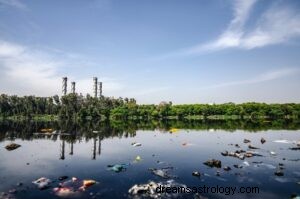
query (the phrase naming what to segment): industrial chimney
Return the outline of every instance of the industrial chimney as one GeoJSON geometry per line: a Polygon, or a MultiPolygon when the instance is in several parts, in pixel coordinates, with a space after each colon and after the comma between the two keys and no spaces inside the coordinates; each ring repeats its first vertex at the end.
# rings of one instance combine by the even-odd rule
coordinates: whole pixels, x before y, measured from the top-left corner
{"type": "Polygon", "coordinates": [[[63,77],[62,80],[62,95],[66,95],[67,93],[67,77],[63,77]]]}
{"type": "Polygon", "coordinates": [[[99,97],[102,97],[102,82],[99,82],[99,97]]]}
{"type": "Polygon", "coordinates": [[[75,93],[75,85],[76,83],[75,82],[71,82],[71,91],[74,95],[75,93]]]}
{"type": "Polygon", "coordinates": [[[97,77],[94,77],[93,79],[94,85],[93,83],[94,86],[93,87],[94,93],[94,97],[97,98],[97,94],[98,88],[97,89],[98,84],[98,80],[97,77]]]}

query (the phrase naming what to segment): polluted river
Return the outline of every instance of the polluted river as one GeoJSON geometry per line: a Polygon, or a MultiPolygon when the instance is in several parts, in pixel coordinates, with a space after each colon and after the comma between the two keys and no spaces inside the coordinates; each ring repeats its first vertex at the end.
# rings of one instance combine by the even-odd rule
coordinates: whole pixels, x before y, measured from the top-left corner
{"type": "Polygon", "coordinates": [[[92,122],[77,124],[66,122],[22,122],[18,123],[6,122],[0,122],[0,198],[18,198],[22,199],[33,198],[202,198],[300,198],[300,124],[292,121],[266,122],[218,121],[212,122],[194,121],[138,122],[129,122],[102,123],[92,122]],[[182,188],[180,193],[178,187],[182,188]]]}

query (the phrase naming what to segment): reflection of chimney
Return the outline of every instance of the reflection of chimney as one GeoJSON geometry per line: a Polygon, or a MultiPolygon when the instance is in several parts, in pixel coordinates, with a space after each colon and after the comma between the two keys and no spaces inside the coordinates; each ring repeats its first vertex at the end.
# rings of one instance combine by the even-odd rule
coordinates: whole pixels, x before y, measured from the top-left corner
{"type": "Polygon", "coordinates": [[[101,139],[99,138],[98,152],[99,157],[101,154],[101,139]]]}
{"type": "Polygon", "coordinates": [[[97,96],[98,87],[97,89],[98,84],[98,80],[97,77],[94,77],[93,80],[94,84],[93,85],[94,95],[95,99],[97,96]]]}
{"type": "Polygon", "coordinates": [[[66,95],[67,93],[67,77],[63,77],[62,80],[62,95],[66,95]]]}
{"type": "Polygon", "coordinates": [[[75,93],[75,85],[76,83],[75,82],[71,82],[71,91],[74,95],[75,93]]]}
{"type": "Polygon", "coordinates": [[[93,154],[92,159],[95,160],[96,158],[96,138],[94,138],[94,143],[93,150],[93,154]]]}
{"type": "Polygon", "coordinates": [[[62,146],[61,150],[60,159],[63,160],[65,159],[65,140],[62,141],[62,146]]]}
{"type": "Polygon", "coordinates": [[[71,141],[71,150],[69,154],[72,155],[73,155],[73,141],[71,141]]]}
{"type": "Polygon", "coordinates": [[[99,96],[101,99],[102,95],[102,82],[99,82],[99,96]]]}

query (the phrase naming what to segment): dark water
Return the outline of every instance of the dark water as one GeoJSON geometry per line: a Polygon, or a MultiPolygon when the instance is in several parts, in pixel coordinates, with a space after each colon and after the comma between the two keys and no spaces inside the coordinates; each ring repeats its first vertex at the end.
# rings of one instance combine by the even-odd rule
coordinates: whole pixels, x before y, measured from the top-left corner
{"type": "MultiPolygon", "coordinates": [[[[259,187],[259,193],[236,193],[232,196],[214,193],[201,193],[201,196],[208,198],[290,198],[292,194],[300,195],[300,150],[290,150],[290,147],[296,147],[300,139],[299,123],[283,121],[271,122],[243,122],[239,121],[215,122],[190,122],[184,121],[174,122],[141,122],[105,124],[101,123],[85,123],[81,124],[61,123],[14,123],[6,122],[0,124],[0,192],[14,192],[10,194],[1,193],[0,198],[12,197],[25,199],[30,198],[61,198],[54,194],[53,189],[59,184],[58,177],[63,176],[76,177],[80,179],[92,179],[98,182],[81,193],[77,198],[135,198],[127,192],[134,184],[145,184],[151,180],[157,182],[165,182],[171,179],[164,179],[151,173],[148,168],[155,168],[174,167],[168,170],[171,177],[175,182],[191,187],[195,186],[252,187],[259,187]],[[245,138],[251,140],[251,145],[261,149],[252,150],[262,155],[241,160],[234,157],[222,156],[220,152],[227,150],[232,151],[243,149],[248,150],[248,144],[242,143],[245,138]],[[223,166],[230,166],[233,170],[225,171],[221,168],[210,168],[202,163],[211,158],[221,160],[223,166]],[[48,189],[40,190],[31,182],[41,177],[45,177],[54,181],[48,189]],[[107,169],[107,165],[121,163],[128,164],[127,170],[117,173],[107,169]],[[13,142],[19,144],[21,148],[11,151],[6,151],[5,146],[13,142]],[[273,175],[278,168],[279,163],[283,164],[283,176],[273,175]],[[42,128],[53,128],[54,132],[48,135],[40,133],[42,128]],[[191,175],[193,171],[198,171],[202,174],[200,178],[191,175]],[[180,128],[176,133],[169,133],[170,128],[180,128]],[[138,142],[143,145],[139,147],[131,146],[133,142],[138,142]],[[287,143],[273,142],[276,140],[286,140],[287,143]],[[263,145],[260,141],[262,137],[267,141],[263,145]],[[137,156],[141,156],[141,161],[134,161],[137,156]],[[234,168],[235,164],[243,168],[234,168]],[[218,171],[221,176],[215,176],[218,171]],[[277,153],[273,156],[270,151],[277,153]],[[233,145],[238,144],[240,149],[233,145]],[[23,182],[21,186],[16,185],[23,182]]],[[[173,197],[194,198],[195,194],[181,194],[173,197]]]]}

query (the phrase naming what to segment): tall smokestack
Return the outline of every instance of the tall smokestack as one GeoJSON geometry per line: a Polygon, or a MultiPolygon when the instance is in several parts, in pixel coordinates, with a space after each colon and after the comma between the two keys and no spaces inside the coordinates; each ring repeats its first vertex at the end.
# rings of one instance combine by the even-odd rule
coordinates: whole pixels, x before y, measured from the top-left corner
{"type": "Polygon", "coordinates": [[[75,93],[75,85],[76,83],[75,82],[71,82],[71,91],[74,95],[75,93]]]}
{"type": "Polygon", "coordinates": [[[99,97],[102,97],[102,82],[99,82],[99,97]]]}
{"type": "Polygon", "coordinates": [[[97,94],[98,88],[97,89],[98,84],[98,80],[97,77],[95,77],[93,78],[94,86],[93,85],[94,93],[94,97],[97,98],[97,94]]]}
{"type": "Polygon", "coordinates": [[[67,93],[67,77],[63,77],[62,80],[62,95],[66,95],[67,93]]]}

